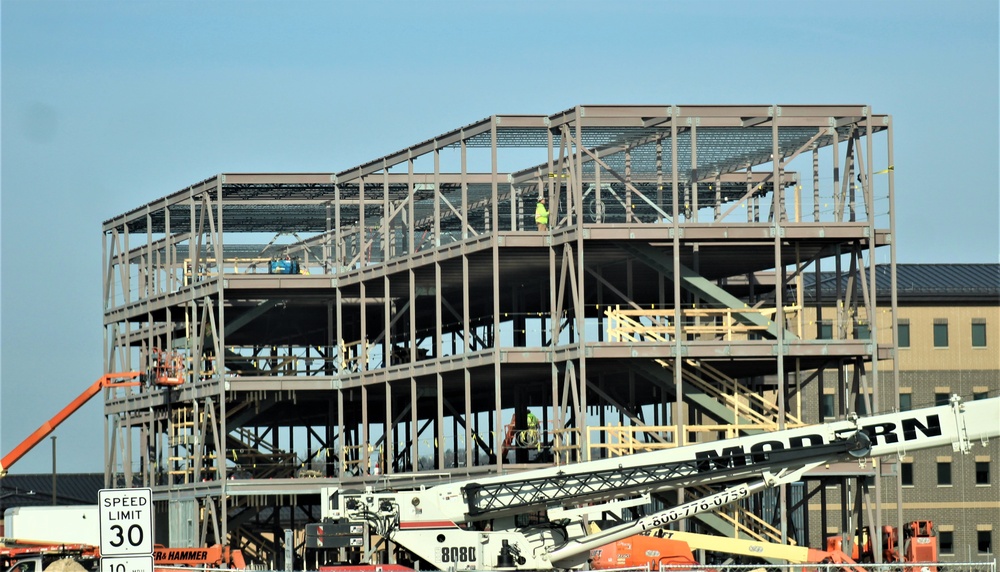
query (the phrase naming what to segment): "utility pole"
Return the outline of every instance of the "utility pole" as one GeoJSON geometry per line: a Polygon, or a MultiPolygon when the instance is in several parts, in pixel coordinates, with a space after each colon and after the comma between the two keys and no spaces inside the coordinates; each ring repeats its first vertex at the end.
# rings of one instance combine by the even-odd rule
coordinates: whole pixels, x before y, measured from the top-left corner
{"type": "Polygon", "coordinates": [[[57,436],[51,436],[52,450],[52,504],[54,507],[57,503],[57,475],[56,452],[56,442],[57,436]]]}

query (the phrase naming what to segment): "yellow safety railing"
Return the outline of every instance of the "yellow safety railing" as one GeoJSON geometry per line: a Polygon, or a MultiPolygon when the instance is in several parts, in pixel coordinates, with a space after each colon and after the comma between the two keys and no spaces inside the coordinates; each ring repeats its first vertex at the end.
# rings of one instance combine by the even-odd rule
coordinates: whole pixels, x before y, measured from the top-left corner
{"type": "MultiPolygon", "coordinates": [[[[737,504],[722,505],[714,513],[732,526],[734,538],[748,538],[756,541],[772,543],[781,543],[781,531],[751,511],[743,509],[737,504]]],[[[707,496],[715,492],[707,487],[689,487],[699,497],[707,496]]]]}
{"type": "MultiPolygon", "coordinates": [[[[738,423],[740,419],[749,420],[753,428],[760,430],[776,426],[780,411],[777,404],[743,386],[739,382],[706,363],[688,359],[684,363],[689,366],[681,370],[683,380],[725,405],[732,411],[737,422],[735,427],[746,428],[738,423]]],[[[632,343],[651,342],[669,342],[674,329],[669,325],[674,310],[623,310],[617,306],[604,312],[609,320],[609,337],[611,341],[632,343]]],[[[728,316],[741,311],[751,311],[767,315],[774,315],[774,308],[736,310],[730,309],[701,309],[693,308],[684,310],[683,315],[709,316],[713,312],[728,316]]],[[[785,428],[803,425],[799,415],[785,413],[785,428]]],[[[671,360],[655,359],[656,363],[673,372],[674,366],[671,360]]],[[[739,432],[731,427],[726,428],[727,437],[735,437],[739,432]]],[[[725,335],[732,335],[733,328],[720,331],[725,335]]],[[[691,326],[685,326],[682,332],[691,326]]]]}
{"type": "MultiPolygon", "coordinates": [[[[704,308],[694,307],[682,309],[680,334],[685,336],[694,335],[707,338],[731,340],[747,338],[747,334],[754,331],[767,331],[777,312],[777,308],[704,308]],[[758,314],[767,318],[770,325],[755,325],[742,323],[737,316],[749,314],[758,314]]],[[[675,326],[675,311],[671,309],[624,309],[616,306],[605,311],[609,323],[608,334],[611,341],[650,341],[667,342],[672,341],[678,332],[675,326]]],[[[798,305],[784,306],[785,318],[791,320],[800,309],[798,305]]]]}
{"type": "Polygon", "coordinates": [[[671,449],[678,446],[676,437],[677,429],[676,425],[658,426],[632,425],[612,425],[608,426],[588,426],[588,435],[590,435],[589,447],[592,451],[597,451],[599,456],[615,457],[656,450],[671,449]],[[660,441],[650,438],[638,438],[654,434],[664,439],[660,441]],[[607,455],[601,455],[599,451],[606,451],[607,455]]]}

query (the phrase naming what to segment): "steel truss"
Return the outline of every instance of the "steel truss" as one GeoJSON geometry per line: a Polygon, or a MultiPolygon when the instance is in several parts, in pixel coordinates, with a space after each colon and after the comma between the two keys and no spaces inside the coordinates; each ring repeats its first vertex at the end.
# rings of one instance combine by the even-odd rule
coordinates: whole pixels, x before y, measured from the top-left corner
{"type": "MultiPolygon", "coordinates": [[[[894,269],[892,119],[861,105],[725,106],[602,106],[579,106],[551,115],[495,115],[345,171],[307,174],[219,174],[104,222],[104,316],[107,371],[153,370],[154,356],[175,355],[184,363],[178,386],[156,383],[105,398],[107,482],[152,486],[169,543],[203,544],[225,538],[277,566],[283,555],[271,539],[318,519],[330,486],[398,486],[605,457],[820,421],[823,414],[800,397],[835,386],[838,415],[886,408],[873,362],[893,355],[895,299],[886,313],[875,301],[874,249],[888,246],[894,269]],[[802,277],[837,270],[837,300],[821,300],[802,289],[802,277]],[[534,448],[521,446],[528,410],[542,421],[534,448]],[[549,230],[537,231],[533,213],[539,196],[548,197],[549,230]]],[[[882,518],[878,478],[871,498],[847,511],[878,526],[882,518]]],[[[772,535],[795,534],[778,510],[772,535]]]]}

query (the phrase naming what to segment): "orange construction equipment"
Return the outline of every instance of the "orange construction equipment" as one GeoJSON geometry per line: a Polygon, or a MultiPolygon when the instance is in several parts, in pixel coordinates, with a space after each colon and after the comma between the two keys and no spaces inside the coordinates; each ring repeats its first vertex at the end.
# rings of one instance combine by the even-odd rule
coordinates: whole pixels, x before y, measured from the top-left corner
{"type": "MultiPolygon", "coordinates": [[[[904,525],[902,551],[900,551],[899,532],[894,526],[882,526],[882,562],[887,563],[919,563],[925,565],[918,567],[907,567],[905,572],[937,572],[937,566],[926,566],[938,562],[938,546],[936,536],[933,532],[933,522],[929,520],[915,520],[904,525]]],[[[866,526],[855,538],[852,554],[856,562],[875,562],[873,543],[866,526]]],[[[843,542],[840,537],[831,537],[827,539],[827,550],[840,550],[843,542]]]]}
{"type": "MultiPolygon", "coordinates": [[[[919,520],[908,523],[904,529],[904,549],[903,562],[929,563],[938,561],[938,548],[937,539],[933,532],[933,522],[929,520],[919,520]]],[[[929,572],[936,572],[936,567],[929,568],[929,572]]]]}
{"type": "Polygon", "coordinates": [[[510,450],[517,449],[536,449],[541,450],[543,447],[540,421],[532,412],[528,411],[525,418],[526,426],[522,429],[518,429],[517,425],[518,421],[517,414],[513,415],[510,422],[505,427],[505,436],[501,448],[502,455],[506,455],[510,450]]]}
{"type": "Polygon", "coordinates": [[[342,565],[319,566],[318,572],[416,572],[413,568],[397,564],[363,565],[365,564],[346,564],[342,565]]]}
{"type": "MultiPolygon", "coordinates": [[[[892,526],[883,526],[883,560],[888,563],[896,562],[919,563],[925,564],[938,562],[938,548],[937,539],[933,531],[933,522],[929,520],[916,520],[906,524],[903,530],[903,542],[902,553],[899,552],[899,538],[898,531],[892,526]]],[[[906,572],[937,572],[937,566],[906,567],[906,572]]]]}
{"type": "Polygon", "coordinates": [[[56,544],[37,541],[9,539],[0,539],[0,571],[8,571],[17,566],[22,570],[33,570],[40,572],[47,568],[54,562],[61,560],[69,559],[81,565],[77,569],[92,569],[97,567],[99,562],[99,556],[97,547],[85,544],[56,544]]]}
{"type": "Polygon", "coordinates": [[[103,389],[111,387],[137,386],[141,385],[141,381],[119,381],[124,379],[133,380],[141,376],[140,372],[127,372],[123,373],[112,373],[106,374],[99,378],[89,387],[54,416],[42,425],[0,460],[0,476],[4,476],[12,465],[27,453],[60,425],[64,421],[103,389]]]}
{"type": "Polygon", "coordinates": [[[662,564],[702,567],[693,554],[692,549],[702,549],[727,554],[784,560],[796,564],[840,564],[842,569],[854,572],[865,572],[854,560],[839,550],[826,551],[805,547],[678,531],[662,530],[653,535],[636,535],[591,551],[591,568],[598,569],[632,568],[648,566],[656,570],[662,564]]]}
{"type": "Polygon", "coordinates": [[[169,548],[159,545],[155,545],[153,553],[154,565],[157,569],[164,568],[211,568],[246,569],[246,564],[242,552],[238,549],[232,549],[227,546],[216,544],[207,547],[169,548]]]}
{"type": "Polygon", "coordinates": [[[167,386],[176,386],[182,384],[184,380],[184,363],[183,356],[177,352],[170,352],[154,347],[151,351],[150,367],[152,380],[156,385],[167,386]]]}
{"type": "MultiPolygon", "coordinates": [[[[40,572],[56,561],[69,559],[81,565],[83,569],[90,570],[95,568],[100,558],[99,547],[87,544],[68,544],[40,541],[13,539],[1,539],[0,544],[0,571],[7,571],[20,566],[21,569],[31,569],[40,572]]],[[[154,569],[161,572],[176,568],[213,568],[246,569],[246,563],[240,550],[217,544],[205,547],[169,548],[155,544],[153,553],[154,569]]]]}
{"type": "MultiPolygon", "coordinates": [[[[855,562],[867,563],[871,563],[875,561],[873,544],[870,533],[870,529],[866,526],[857,531],[853,539],[852,550],[850,556],[855,562]]],[[[827,551],[843,552],[843,538],[839,536],[827,537],[827,551]]]]}
{"type": "Polygon", "coordinates": [[[627,568],[641,568],[648,565],[650,570],[658,570],[661,565],[682,566],[700,566],[686,542],[644,535],[637,535],[591,550],[591,570],[607,570],[627,568]]]}

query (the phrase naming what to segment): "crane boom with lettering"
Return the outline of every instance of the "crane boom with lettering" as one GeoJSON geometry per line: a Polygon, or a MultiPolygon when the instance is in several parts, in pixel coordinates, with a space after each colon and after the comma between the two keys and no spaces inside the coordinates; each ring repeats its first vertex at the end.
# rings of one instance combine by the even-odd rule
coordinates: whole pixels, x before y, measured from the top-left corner
{"type": "Polygon", "coordinates": [[[338,491],[328,498],[324,516],[328,522],[365,523],[373,537],[393,542],[409,551],[416,561],[443,570],[536,570],[580,568],[586,563],[592,548],[735,502],[765,488],[798,481],[811,470],[823,464],[849,460],[864,464],[885,456],[900,456],[922,449],[946,447],[963,452],[1000,435],[1000,397],[965,402],[955,395],[948,404],[929,408],[881,414],[637,454],[396,492],[338,491]],[[597,533],[590,533],[581,515],[643,495],[694,486],[712,488],[709,495],[597,533]]]}

